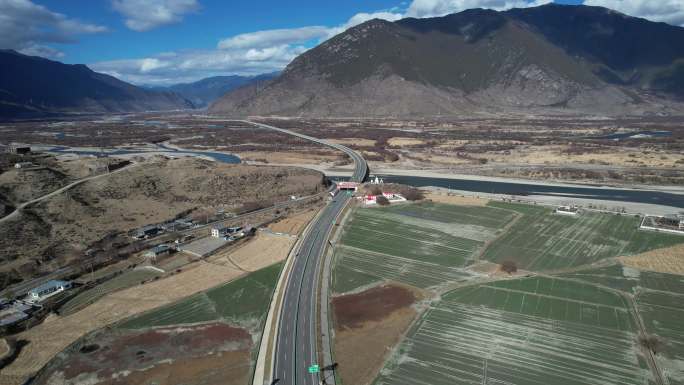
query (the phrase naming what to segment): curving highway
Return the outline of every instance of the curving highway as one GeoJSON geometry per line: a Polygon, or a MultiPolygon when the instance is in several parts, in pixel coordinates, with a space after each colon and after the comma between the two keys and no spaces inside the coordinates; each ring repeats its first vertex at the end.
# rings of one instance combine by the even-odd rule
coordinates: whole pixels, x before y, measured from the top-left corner
{"type": "MultiPolygon", "coordinates": [[[[322,364],[318,362],[318,333],[316,332],[318,279],[328,238],[336,219],[351,197],[345,194],[337,194],[310,226],[308,231],[302,241],[286,283],[283,300],[279,316],[279,327],[276,338],[275,359],[273,365],[273,378],[268,381],[282,385],[317,385],[321,382],[320,373],[309,373],[308,367],[314,364],[322,364]]],[[[368,174],[368,166],[365,160],[354,151],[344,146],[277,127],[249,121],[242,121],[259,127],[278,131],[337,149],[348,154],[356,165],[350,181],[363,182],[368,174]]]]}

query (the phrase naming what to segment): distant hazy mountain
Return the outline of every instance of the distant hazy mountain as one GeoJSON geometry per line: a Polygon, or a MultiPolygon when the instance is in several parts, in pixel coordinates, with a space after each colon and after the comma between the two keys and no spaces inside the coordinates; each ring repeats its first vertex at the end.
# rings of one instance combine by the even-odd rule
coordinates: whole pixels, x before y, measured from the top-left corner
{"type": "Polygon", "coordinates": [[[192,104],[182,97],[174,93],[145,90],[107,75],[95,72],[83,64],[69,65],[39,57],[23,55],[12,50],[0,50],[0,117],[7,118],[26,117],[65,113],[124,112],[151,110],[167,110],[193,108],[192,104]]]}
{"type": "Polygon", "coordinates": [[[197,107],[204,107],[210,104],[232,90],[247,85],[264,83],[278,76],[280,72],[276,72],[254,76],[241,76],[237,75],[227,76],[218,76],[206,78],[195,82],[178,84],[166,87],[154,87],[155,90],[166,90],[175,92],[189,100],[197,107]]]}
{"type": "Polygon", "coordinates": [[[210,109],[211,113],[237,115],[380,116],[465,114],[482,111],[570,111],[611,114],[681,113],[684,94],[684,28],[627,16],[604,7],[550,5],[499,12],[490,10],[474,9],[442,17],[421,19],[409,18],[394,22],[373,20],[349,29],[299,56],[273,81],[261,88],[241,87],[216,102],[210,109]]]}

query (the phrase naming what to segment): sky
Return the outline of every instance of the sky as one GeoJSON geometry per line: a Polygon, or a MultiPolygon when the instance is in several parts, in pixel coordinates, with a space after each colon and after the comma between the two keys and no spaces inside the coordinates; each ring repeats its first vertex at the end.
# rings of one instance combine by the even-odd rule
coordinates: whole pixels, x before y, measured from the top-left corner
{"type": "MultiPolygon", "coordinates": [[[[473,8],[488,8],[497,10],[542,5],[552,0],[298,0],[294,2],[278,0],[227,1],[218,0],[0,0],[0,47],[69,63],[83,63],[97,71],[107,73],[134,84],[163,85],[194,81],[216,75],[253,75],[281,70],[297,55],[348,28],[373,18],[380,18],[392,21],[407,17],[434,17],[473,8]]],[[[596,5],[611,8],[629,15],[684,26],[684,0],[555,0],[555,3],[596,5]]]]}

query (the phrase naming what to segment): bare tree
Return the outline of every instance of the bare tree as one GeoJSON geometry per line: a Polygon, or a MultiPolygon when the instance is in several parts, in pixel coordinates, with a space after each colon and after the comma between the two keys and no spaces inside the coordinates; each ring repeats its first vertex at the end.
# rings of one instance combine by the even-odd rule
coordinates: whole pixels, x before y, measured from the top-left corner
{"type": "Polygon", "coordinates": [[[424,199],[424,196],[421,190],[414,188],[410,187],[401,191],[401,192],[404,197],[405,198],[410,201],[415,201],[424,199]]]}
{"type": "Polygon", "coordinates": [[[651,351],[655,355],[661,350],[662,344],[661,340],[655,335],[643,334],[639,336],[639,344],[643,347],[651,351]]]}
{"type": "Polygon", "coordinates": [[[373,186],[370,191],[371,195],[382,195],[382,189],[378,186],[373,186]]]}
{"type": "Polygon", "coordinates": [[[518,271],[517,262],[510,260],[506,260],[501,263],[501,265],[500,269],[505,272],[509,274],[512,274],[518,271]]]}
{"type": "Polygon", "coordinates": [[[386,206],[390,204],[390,201],[384,196],[378,196],[376,199],[377,204],[381,206],[386,206]]]}

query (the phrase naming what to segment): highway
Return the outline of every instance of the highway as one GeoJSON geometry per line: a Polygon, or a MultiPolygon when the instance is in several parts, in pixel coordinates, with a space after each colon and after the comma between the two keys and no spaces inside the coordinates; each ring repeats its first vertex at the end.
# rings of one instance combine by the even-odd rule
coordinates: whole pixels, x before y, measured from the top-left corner
{"type": "MultiPolygon", "coordinates": [[[[316,332],[318,279],[328,238],[336,218],[351,197],[346,194],[337,194],[310,226],[308,232],[301,241],[299,251],[296,256],[286,284],[279,316],[279,328],[276,338],[275,360],[273,364],[273,378],[268,382],[278,380],[278,385],[316,385],[320,383],[319,373],[309,373],[308,367],[314,364],[324,365],[318,361],[318,333],[316,332]]],[[[368,176],[368,167],[366,161],[358,154],[349,148],[288,130],[250,121],[243,121],[259,127],[278,131],[305,139],[340,150],[349,155],[356,165],[350,181],[361,182],[368,176]]]]}

